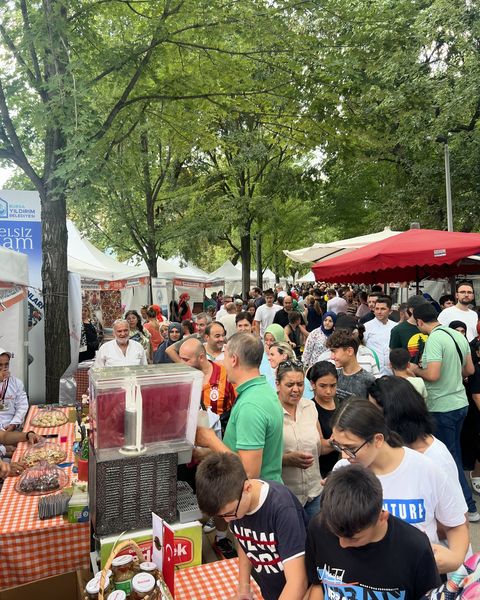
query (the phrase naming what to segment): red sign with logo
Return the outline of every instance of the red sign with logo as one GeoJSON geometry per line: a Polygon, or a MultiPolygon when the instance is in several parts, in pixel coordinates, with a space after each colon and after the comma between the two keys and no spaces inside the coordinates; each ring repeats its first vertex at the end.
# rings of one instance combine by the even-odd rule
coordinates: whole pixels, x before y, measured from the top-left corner
{"type": "MultiPolygon", "coordinates": [[[[193,560],[193,543],[191,539],[184,537],[179,537],[175,536],[174,541],[174,566],[189,563],[193,560]]],[[[146,561],[152,561],[152,540],[147,540],[145,541],[137,542],[144,555],[146,561]]],[[[118,555],[129,554],[136,558],[135,552],[129,548],[125,548],[118,555]]]]}
{"type": "Polygon", "coordinates": [[[174,543],[174,557],[175,565],[186,563],[190,563],[193,559],[193,544],[191,539],[183,537],[179,537],[175,536],[174,543]]]}

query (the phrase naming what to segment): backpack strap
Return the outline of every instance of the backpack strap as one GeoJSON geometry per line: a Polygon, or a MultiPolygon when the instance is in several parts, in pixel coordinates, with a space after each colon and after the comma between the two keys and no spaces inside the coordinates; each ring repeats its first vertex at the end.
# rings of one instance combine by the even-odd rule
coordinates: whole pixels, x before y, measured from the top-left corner
{"type": "Polygon", "coordinates": [[[463,367],[464,357],[456,341],[452,335],[445,329],[436,328],[434,331],[441,331],[448,335],[452,340],[454,342],[457,353],[460,361],[461,367],[462,369],[463,367]]]}

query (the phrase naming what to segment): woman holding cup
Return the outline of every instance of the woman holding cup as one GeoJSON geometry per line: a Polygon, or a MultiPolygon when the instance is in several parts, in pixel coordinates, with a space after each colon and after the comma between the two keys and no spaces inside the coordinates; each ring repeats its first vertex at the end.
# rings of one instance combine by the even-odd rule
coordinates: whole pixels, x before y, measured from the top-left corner
{"type": "Polygon", "coordinates": [[[321,448],[321,435],[315,404],[310,400],[303,398],[304,386],[304,377],[303,364],[295,360],[287,360],[280,363],[277,368],[277,388],[278,396],[284,412],[284,447],[282,477],[285,484],[297,497],[304,508],[309,520],[318,513],[320,508],[321,480],[319,465],[319,456],[321,448]]]}

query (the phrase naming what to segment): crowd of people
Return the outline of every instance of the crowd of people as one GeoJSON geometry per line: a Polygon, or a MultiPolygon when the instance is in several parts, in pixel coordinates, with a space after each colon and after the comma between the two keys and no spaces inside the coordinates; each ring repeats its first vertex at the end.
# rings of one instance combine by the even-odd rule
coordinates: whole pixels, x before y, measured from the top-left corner
{"type": "MultiPolygon", "coordinates": [[[[480,521],[474,496],[480,492],[480,329],[471,282],[459,281],[455,295],[443,295],[437,302],[427,295],[412,295],[405,304],[395,305],[379,285],[369,291],[345,286],[319,285],[271,290],[251,289],[248,300],[219,293],[205,299],[202,312],[193,316],[187,295],[171,305],[169,319],[157,306],[143,307],[142,315],[131,309],[113,325],[114,338],[96,349],[95,366],[183,363],[203,373],[202,407],[218,417],[222,436],[213,428],[198,426],[193,461],[178,473],[195,488],[199,505],[206,516],[205,533],[214,532],[213,548],[221,558],[239,557],[238,600],[250,599],[250,575],[258,582],[265,600],[373,598],[398,599],[440,598],[442,578],[458,569],[471,554],[469,524],[480,521]]],[[[12,426],[21,424],[11,409],[12,426]]]]}

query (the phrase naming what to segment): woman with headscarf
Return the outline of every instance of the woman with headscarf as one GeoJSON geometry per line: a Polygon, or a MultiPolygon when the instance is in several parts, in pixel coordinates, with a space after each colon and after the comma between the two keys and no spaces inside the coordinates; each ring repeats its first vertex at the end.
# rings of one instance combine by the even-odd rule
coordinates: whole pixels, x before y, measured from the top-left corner
{"type": "Polygon", "coordinates": [[[192,320],[192,312],[188,303],[190,297],[188,293],[182,293],[180,296],[178,306],[178,313],[180,322],[187,320],[192,320]]]}
{"type": "Polygon", "coordinates": [[[326,342],[334,330],[337,316],[333,311],[327,311],[323,314],[322,325],[318,328],[311,332],[306,342],[302,358],[306,370],[321,359],[321,355],[327,351],[326,342]]]}
{"type": "Polygon", "coordinates": [[[147,309],[147,314],[148,320],[143,326],[144,330],[148,331],[150,335],[150,340],[152,348],[152,352],[155,353],[159,345],[164,341],[162,336],[160,333],[160,324],[158,320],[156,312],[153,305],[147,309]]]}
{"type": "Polygon", "coordinates": [[[268,350],[275,342],[285,342],[285,335],[284,328],[279,324],[271,324],[265,329],[264,336],[264,346],[266,353],[268,350]]]}
{"type": "Polygon", "coordinates": [[[465,337],[466,337],[467,329],[467,325],[462,321],[458,320],[454,320],[449,323],[448,327],[457,331],[463,335],[465,337]]]}
{"type": "Polygon", "coordinates": [[[172,363],[173,362],[166,353],[166,349],[173,344],[182,339],[183,336],[182,331],[182,327],[180,323],[176,322],[172,322],[168,327],[168,337],[158,348],[153,358],[153,363],[156,364],[172,363]]]}
{"type": "Polygon", "coordinates": [[[161,307],[160,306],[156,304],[153,304],[149,307],[154,310],[156,314],[156,318],[158,322],[162,322],[165,320],[164,319],[161,307]]]}

